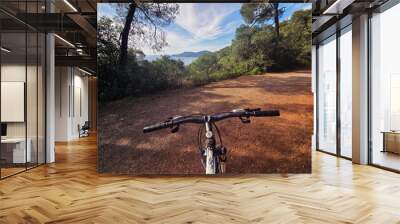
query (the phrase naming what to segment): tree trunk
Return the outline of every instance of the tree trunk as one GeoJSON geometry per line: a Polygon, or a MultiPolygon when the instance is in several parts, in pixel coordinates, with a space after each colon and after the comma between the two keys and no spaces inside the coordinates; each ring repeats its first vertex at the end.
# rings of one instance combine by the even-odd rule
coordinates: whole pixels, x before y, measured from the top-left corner
{"type": "Polygon", "coordinates": [[[127,64],[127,63],[128,41],[132,23],[133,21],[135,11],[137,6],[136,3],[130,3],[127,15],[125,21],[124,27],[121,33],[120,55],[119,58],[119,65],[123,68],[125,68],[127,64]]]}
{"type": "Polygon", "coordinates": [[[279,15],[280,17],[279,12],[279,3],[274,3],[274,17],[275,29],[277,37],[278,40],[280,36],[280,28],[279,15]]]}

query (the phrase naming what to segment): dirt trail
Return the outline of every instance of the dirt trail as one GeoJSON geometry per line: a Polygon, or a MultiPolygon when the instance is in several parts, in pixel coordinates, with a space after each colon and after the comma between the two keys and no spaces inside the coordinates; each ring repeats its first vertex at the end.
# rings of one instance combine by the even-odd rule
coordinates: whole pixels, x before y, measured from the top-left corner
{"type": "Polygon", "coordinates": [[[294,72],[290,73],[269,74],[253,76],[243,76],[233,80],[228,80],[196,88],[170,91],[137,99],[125,99],[110,103],[99,110],[99,137],[102,147],[102,155],[104,159],[104,171],[116,173],[143,174],[204,174],[200,160],[196,142],[198,126],[194,125],[183,125],[178,133],[170,134],[168,130],[164,130],[147,134],[142,134],[142,128],[146,125],[162,121],[174,115],[186,115],[196,113],[204,113],[209,114],[227,111],[237,108],[251,108],[278,109],[282,112],[280,117],[266,118],[254,118],[250,124],[243,124],[237,119],[228,119],[218,123],[224,143],[228,150],[227,173],[294,173],[311,172],[311,143],[313,108],[313,102],[311,90],[311,74],[307,72],[294,72]]]}

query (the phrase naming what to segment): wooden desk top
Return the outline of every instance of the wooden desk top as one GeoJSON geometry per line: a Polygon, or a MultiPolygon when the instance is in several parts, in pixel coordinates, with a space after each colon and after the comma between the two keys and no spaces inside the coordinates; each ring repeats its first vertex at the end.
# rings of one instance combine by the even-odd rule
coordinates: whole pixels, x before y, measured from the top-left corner
{"type": "Polygon", "coordinates": [[[400,131],[381,131],[381,133],[388,134],[400,134],[400,131]]]}
{"type": "MultiPolygon", "coordinates": [[[[25,138],[4,138],[6,139],[1,139],[1,143],[5,143],[5,144],[9,143],[13,144],[18,143],[25,142],[25,138]]],[[[27,140],[28,141],[30,141],[29,137],[27,140]]]]}

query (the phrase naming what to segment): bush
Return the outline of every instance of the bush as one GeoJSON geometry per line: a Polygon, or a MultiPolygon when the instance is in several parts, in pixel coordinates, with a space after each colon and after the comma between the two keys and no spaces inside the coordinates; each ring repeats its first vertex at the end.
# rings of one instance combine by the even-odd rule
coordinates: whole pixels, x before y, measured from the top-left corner
{"type": "Polygon", "coordinates": [[[249,73],[251,75],[255,75],[260,74],[264,72],[264,70],[258,67],[254,67],[249,73]]]}

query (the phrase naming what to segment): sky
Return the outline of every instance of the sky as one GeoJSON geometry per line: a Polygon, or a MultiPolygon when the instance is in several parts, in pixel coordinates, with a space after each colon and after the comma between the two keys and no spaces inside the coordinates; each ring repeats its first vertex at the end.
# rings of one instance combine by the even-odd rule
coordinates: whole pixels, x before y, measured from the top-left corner
{"type": "MultiPolygon", "coordinates": [[[[179,3],[180,8],[179,13],[173,23],[167,26],[162,28],[166,35],[166,40],[169,45],[160,52],[156,52],[147,47],[140,49],[147,55],[168,55],[181,53],[187,51],[200,51],[205,50],[212,51],[216,51],[230,45],[235,35],[235,30],[244,22],[240,14],[240,10],[241,4],[237,3],[179,3]]],[[[285,13],[281,16],[281,21],[289,19],[293,12],[298,10],[311,8],[311,4],[307,3],[281,3],[279,7],[285,7],[285,13]]],[[[116,16],[115,10],[110,3],[98,3],[98,18],[105,16],[112,18],[116,16]]]]}

